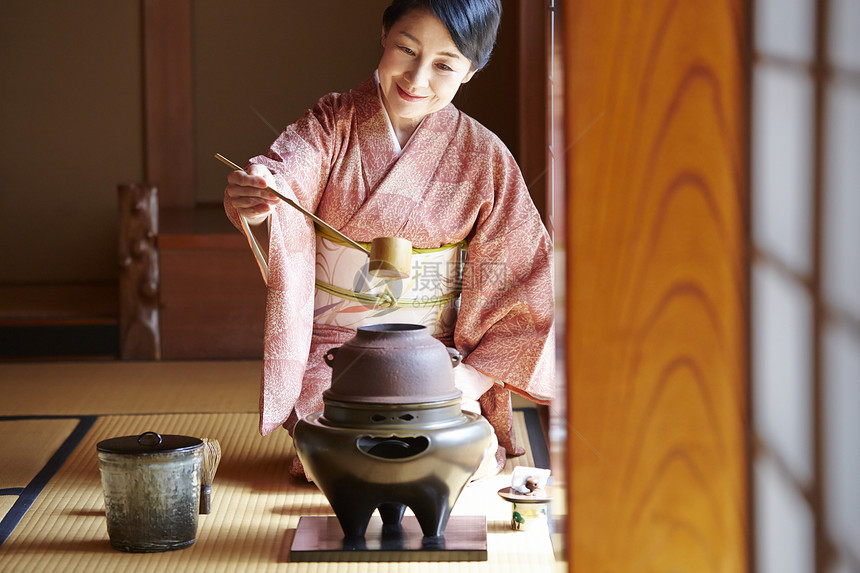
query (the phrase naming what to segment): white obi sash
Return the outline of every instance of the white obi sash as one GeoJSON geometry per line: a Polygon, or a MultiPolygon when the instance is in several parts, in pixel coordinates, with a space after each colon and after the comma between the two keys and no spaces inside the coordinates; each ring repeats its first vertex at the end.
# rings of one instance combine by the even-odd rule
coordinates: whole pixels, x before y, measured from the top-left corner
{"type": "Polygon", "coordinates": [[[405,279],[383,279],[368,274],[368,255],[317,228],[315,309],[313,322],[355,329],[360,326],[387,323],[408,323],[425,325],[433,336],[441,337],[453,335],[458,311],[465,241],[432,249],[413,249],[411,260],[411,275],[405,279]]]}

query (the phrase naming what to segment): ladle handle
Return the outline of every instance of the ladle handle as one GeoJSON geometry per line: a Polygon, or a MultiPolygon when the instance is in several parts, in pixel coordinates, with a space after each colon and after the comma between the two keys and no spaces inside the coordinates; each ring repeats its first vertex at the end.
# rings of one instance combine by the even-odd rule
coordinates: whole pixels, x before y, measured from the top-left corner
{"type": "MultiPolygon", "coordinates": [[[[266,189],[273,193],[286,203],[310,218],[315,222],[355,248],[370,256],[370,251],[355,241],[345,235],[309,211],[293,200],[285,196],[267,185],[266,189]]],[[[220,154],[216,153],[215,158],[236,171],[244,171],[241,167],[231,161],[220,154]]]]}

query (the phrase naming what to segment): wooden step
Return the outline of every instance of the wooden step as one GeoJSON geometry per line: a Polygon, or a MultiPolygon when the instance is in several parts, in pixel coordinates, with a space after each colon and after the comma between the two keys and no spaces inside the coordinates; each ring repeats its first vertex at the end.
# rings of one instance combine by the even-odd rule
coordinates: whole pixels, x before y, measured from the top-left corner
{"type": "Polygon", "coordinates": [[[6,360],[100,358],[117,358],[119,346],[118,287],[116,282],[107,281],[90,283],[48,283],[0,284],[0,359],[6,360]]]}
{"type": "Polygon", "coordinates": [[[44,283],[0,284],[0,326],[55,324],[118,324],[118,284],[113,281],[86,283],[44,283]]]}

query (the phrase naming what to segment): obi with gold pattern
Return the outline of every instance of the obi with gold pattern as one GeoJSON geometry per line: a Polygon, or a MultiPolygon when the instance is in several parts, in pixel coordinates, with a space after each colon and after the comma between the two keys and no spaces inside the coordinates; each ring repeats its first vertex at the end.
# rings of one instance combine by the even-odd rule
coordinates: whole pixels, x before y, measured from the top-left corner
{"type": "Polygon", "coordinates": [[[317,228],[315,297],[314,323],[355,329],[361,326],[386,323],[408,323],[425,325],[433,336],[449,336],[453,334],[459,307],[463,259],[465,255],[465,241],[432,249],[412,249],[410,277],[402,279],[380,278],[368,273],[368,258],[366,254],[317,228]]]}

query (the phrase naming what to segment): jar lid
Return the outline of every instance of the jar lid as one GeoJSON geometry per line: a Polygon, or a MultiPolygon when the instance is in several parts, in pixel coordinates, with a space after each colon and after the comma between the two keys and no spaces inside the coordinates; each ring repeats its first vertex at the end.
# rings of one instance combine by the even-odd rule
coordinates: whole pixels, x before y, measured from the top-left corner
{"type": "Polygon", "coordinates": [[[181,435],[159,434],[155,432],[149,431],[142,434],[112,438],[101,441],[97,444],[97,450],[101,452],[130,455],[190,451],[202,447],[203,441],[199,438],[181,435]]]}

